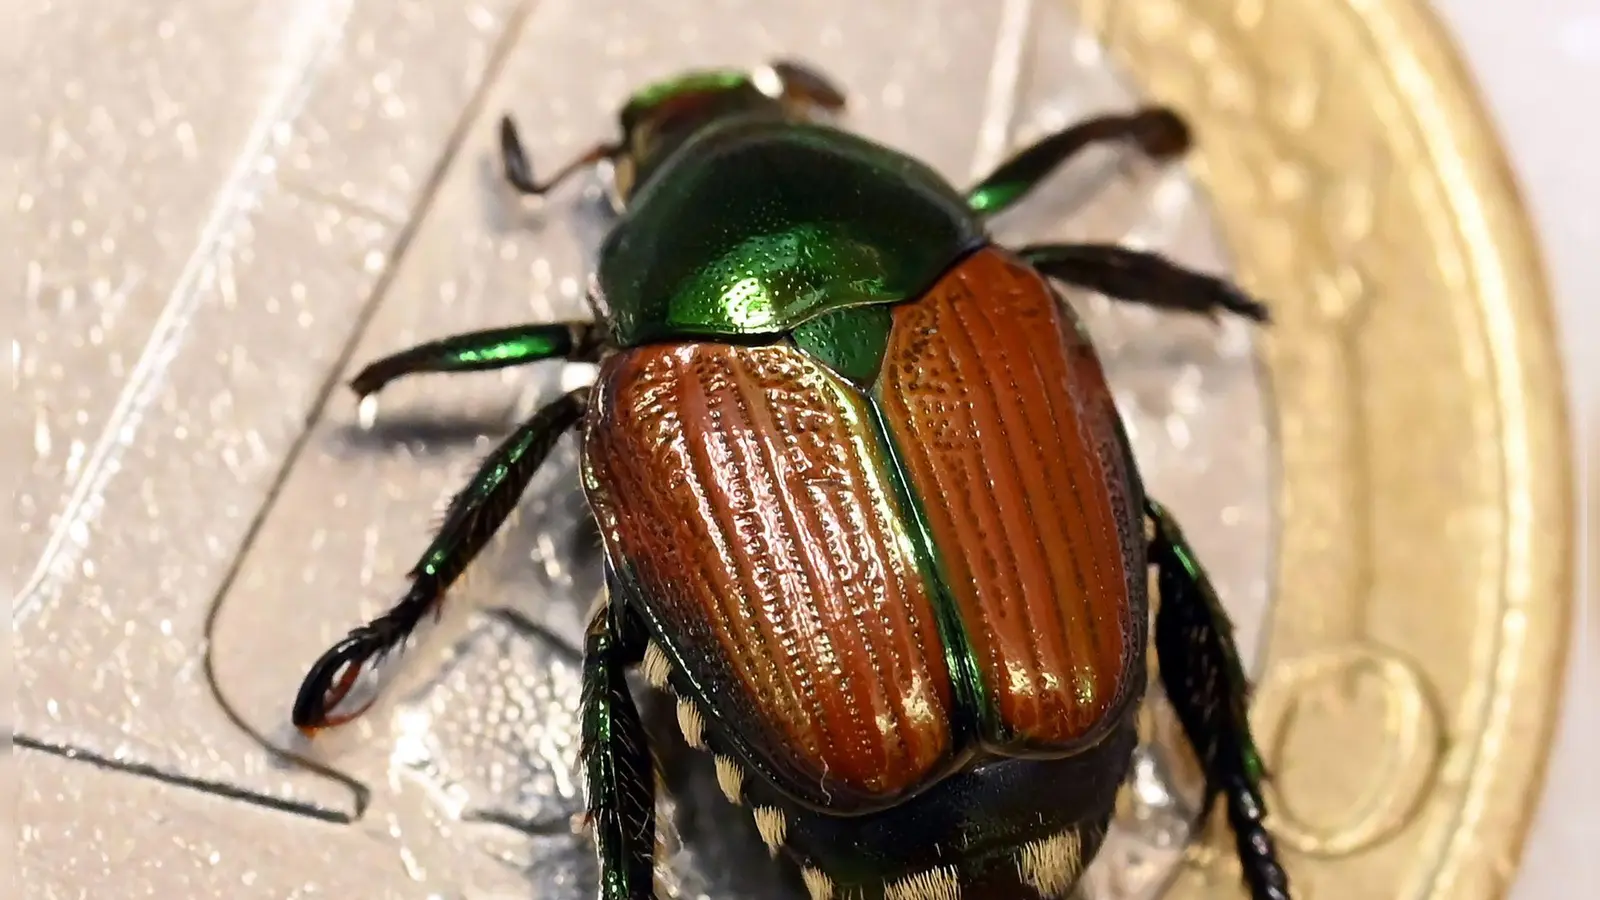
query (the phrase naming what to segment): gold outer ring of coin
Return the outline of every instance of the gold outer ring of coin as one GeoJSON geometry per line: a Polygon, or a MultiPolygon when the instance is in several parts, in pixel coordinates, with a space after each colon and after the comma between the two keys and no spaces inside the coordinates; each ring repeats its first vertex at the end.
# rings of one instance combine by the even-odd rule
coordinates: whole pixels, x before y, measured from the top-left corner
{"type": "MultiPolygon", "coordinates": [[[[1353,896],[1484,900],[1507,896],[1536,800],[1558,712],[1572,595],[1575,522],[1573,463],[1550,301],[1529,223],[1488,120],[1441,26],[1420,0],[1082,0],[1077,12],[1144,93],[1184,111],[1196,127],[1192,172],[1207,190],[1242,285],[1272,303],[1276,322],[1263,341],[1281,453],[1276,594],[1253,716],[1272,774],[1272,818],[1299,900],[1353,896]]],[[[1213,826],[1167,897],[1243,896],[1226,832],[1213,826]]]]}

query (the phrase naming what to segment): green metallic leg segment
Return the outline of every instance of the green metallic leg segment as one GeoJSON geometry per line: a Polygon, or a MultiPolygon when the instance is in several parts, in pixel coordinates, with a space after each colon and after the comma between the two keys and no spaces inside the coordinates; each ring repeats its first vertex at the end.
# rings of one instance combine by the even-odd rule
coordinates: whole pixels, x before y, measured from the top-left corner
{"type": "Polygon", "coordinates": [[[1107,115],[1083,121],[1046,137],[1017,153],[967,193],[970,208],[987,216],[993,216],[1016,204],[1060,167],[1091,146],[1124,142],[1132,143],[1150,158],[1162,160],[1182,155],[1190,145],[1190,131],[1185,121],[1173,111],[1163,107],[1150,107],[1125,115],[1107,115]]]}
{"type": "Polygon", "coordinates": [[[381,359],[365,367],[350,383],[351,390],[363,397],[375,393],[392,381],[413,374],[433,372],[464,372],[494,370],[550,359],[563,359],[574,362],[595,361],[603,344],[603,328],[591,322],[525,324],[460,334],[416,346],[381,359]]]}
{"type": "Polygon", "coordinates": [[[359,715],[365,706],[346,713],[337,709],[353,689],[363,669],[405,641],[427,613],[436,609],[444,594],[507,519],[535,473],[545,461],[561,436],[582,420],[588,405],[589,388],[580,388],[541,408],[486,458],[469,484],[452,499],[433,542],[410,572],[411,588],[391,610],[353,631],[316,661],[304,680],[292,712],[294,724],[305,731],[338,725],[359,715]]]}
{"type": "Polygon", "coordinates": [[[654,900],[654,862],[656,831],[654,766],[642,718],[628,687],[626,670],[642,661],[647,642],[640,623],[615,602],[615,592],[597,606],[585,638],[581,708],[582,725],[580,753],[585,769],[588,798],[587,820],[594,835],[600,871],[600,900],[654,900]]]}
{"type": "Polygon", "coordinates": [[[1264,305],[1225,280],[1184,268],[1156,254],[1109,244],[1038,244],[1024,247],[1014,251],[1024,260],[1049,277],[1115,298],[1164,310],[1196,313],[1214,317],[1222,310],[1262,323],[1270,321],[1269,311],[1264,305]]]}
{"type": "Polygon", "coordinates": [[[1246,717],[1249,686],[1233,639],[1232,626],[1215,591],[1174,519],[1156,502],[1147,500],[1146,511],[1157,532],[1150,548],[1150,560],[1158,569],[1160,605],[1155,627],[1155,643],[1166,693],[1208,777],[1203,808],[1209,813],[1219,795],[1226,795],[1229,820],[1234,832],[1245,881],[1254,900],[1289,900],[1288,880],[1264,822],[1266,811],[1261,789],[1264,768],[1246,717]]]}

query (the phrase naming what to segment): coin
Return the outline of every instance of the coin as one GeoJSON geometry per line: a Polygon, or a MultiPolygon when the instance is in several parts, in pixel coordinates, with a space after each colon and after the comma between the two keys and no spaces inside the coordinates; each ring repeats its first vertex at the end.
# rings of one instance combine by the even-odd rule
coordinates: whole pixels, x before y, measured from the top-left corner
{"type": "MultiPolygon", "coordinates": [[[[52,859],[106,864],[88,877],[149,894],[234,896],[348,892],[358,882],[367,896],[588,897],[595,879],[588,842],[569,827],[580,806],[572,644],[598,583],[594,536],[576,489],[569,444],[524,503],[523,521],[450,604],[464,624],[440,647],[419,647],[385,707],[313,751],[284,737],[288,704],[306,665],[336,636],[390,601],[425,538],[431,504],[467,477],[485,437],[580,371],[415,380],[386,393],[373,425],[317,386],[405,343],[488,323],[576,315],[597,227],[579,190],[534,211],[515,206],[485,167],[492,166],[494,120],[519,116],[538,166],[611,132],[616,104],[631,87],[687,66],[758,63],[778,53],[812,59],[852,89],[851,125],[928,159],[956,180],[1041,131],[1148,94],[1174,104],[1195,122],[1199,147],[1183,166],[1157,172],[1111,159],[1005,222],[1005,234],[1126,239],[1229,270],[1273,306],[1278,325],[1263,336],[1077,298],[1102,346],[1148,482],[1178,512],[1221,588],[1259,679],[1257,723],[1274,770],[1274,825],[1300,896],[1496,897],[1505,885],[1531,803],[1554,710],[1571,568],[1564,425],[1545,297],[1524,218],[1500,169],[1498,151],[1437,28],[1404,0],[897,0],[878,5],[487,0],[470,8],[424,0],[264,20],[240,39],[232,5],[181,0],[206,38],[128,46],[186,77],[150,89],[118,56],[73,50],[69,76],[82,78],[83,59],[110,60],[90,74],[130,95],[63,89],[63,108],[92,151],[45,159],[33,183],[55,195],[30,291],[56,294],[95,345],[42,344],[40,429],[48,437],[25,489],[41,561],[14,609],[24,690],[18,732],[55,756],[26,781],[29,809],[116,809],[122,854],[83,854],[72,828],[36,829],[23,862],[44,879],[82,881],[52,859]],[[122,158],[125,141],[151,157],[115,192],[96,187],[101,158],[122,158]],[[327,768],[279,768],[253,741],[317,759],[327,768]],[[121,294],[139,301],[121,318],[71,297],[121,294]],[[187,97],[188,116],[168,130],[169,104],[147,113],[148,98],[187,97]],[[138,365],[86,366],[77,354],[138,358],[138,365]],[[205,44],[209,70],[197,79],[188,43],[205,44]],[[137,809],[183,832],[139,828],[137,809]],[[469,613],[475,600],[517,615],[469,613]]],[[[1226,836],[1210,833],[1186,851],[1197,779],[1157,695],[1113,839],[1085,885],[1091,900],[1238,894],[1226,836]]],[[[720,800],[714,772],[668,740],[657,742],[675,792],[665,803],[676,897],[800,897],[792,879],[777,887],[749,817],[720,800]]]]}

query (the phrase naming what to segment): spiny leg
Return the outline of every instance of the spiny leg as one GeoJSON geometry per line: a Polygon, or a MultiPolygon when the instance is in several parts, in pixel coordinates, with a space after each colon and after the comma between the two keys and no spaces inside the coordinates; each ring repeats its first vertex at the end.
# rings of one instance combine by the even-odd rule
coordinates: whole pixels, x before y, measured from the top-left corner
{"type": "Polygon", "coordinates": [[[568,393],[539,410],[485,458],[472,480],[450,502],[434,540],[410,572],[411,588],[391,610],[355,629],[314,663],[303,682],[292,712],[294,725],[307,733],[347,722],[364,712],[371,700],[346,713],[337,710],[353,690],[364,668],[402,644],[430,611],[436,611],[444,593],[495,535],[561,436],[584,418],[589,392],[587,387],[568,393]]]}
{"type": "Polygon", "coordinates": [[[581,707],[581,757],[584,765],[588,799],[587,819],[594,835],[600,871],[600,900],[653,900],[655,840],[655,771],[642,718],[629,689],[625,671],[643,659],[647,641],[641,624],[613,599],[621,595],[614,591],[597,605],[585,637],[581,707]]]}
{"type": "Polygon", "coordinates": [[[1083,121],[1045,137],[1014,155],[967,193],[969,205],[980,214],[992,216],[1016,204],[1055,171],[1086,149],[1096,145],[1125,142],[1132,143],[1148,156],[1157,160],[1173,158],[1185,152],[1190,145],[1190,130],[1182,118],[1166,107],[1149,107],[1124,115],[1106,115],[1083,121]]]}
{"type": "Polygon", "coordinates": [[[1222,309],[1263,324],[1271,320],[1268,308],[1226,280],[1187,269],[1157,254],[1109,244],[1038,244],[1016,249],[1017,255],[1049,277],[1118,299],[1164,310],[1197,313],[1213,317],[1222,309]]]}
{"type": "Polygon", "coordinates": [[[534,179],[532,166],[523,148],[515,125],[509,116],[503,116],[500,127],[500,145],[504,178],[520,192],[527,195],[542,196],[579,170],[592,166],[604,160],[613,158],[622,150],[616,143],[598,143],[571,161],[542,184],[534,179]]]}
{"type": "Polygon", "coordinates": [[[1208,814],[1219,795],[1226,795],[1229,820],[1234,833],[1245,880],[1254,900],[1289,900],[1288,880],[1265,824],[1266,811],[1261,786],[1266,773],[1247,720],[1248,683],[1233,639],[1232,625],[1215,591],[1174,519],[1156,502],[1147,500],[1146,512],[1155,525],[1155,536],[1150,546],[1150,560],[1158,569],[1160,605],[1155,626],[1155,642],[1165,691],[1206,773],[1204,809],[1208,814]]]}
{"type": "Polygon", "coordinates": [[[350,382],[350,388],[362,397],[375,393],[392,381],[408,375],[431,372],[463,372],[501,369],[549,359],[562,359],[573,362],[591,362],[597,359],[603,344],[603,326],[590,322],[524,324],[454,335],[419,345],[380,359],[363,368],[350,382]]]}

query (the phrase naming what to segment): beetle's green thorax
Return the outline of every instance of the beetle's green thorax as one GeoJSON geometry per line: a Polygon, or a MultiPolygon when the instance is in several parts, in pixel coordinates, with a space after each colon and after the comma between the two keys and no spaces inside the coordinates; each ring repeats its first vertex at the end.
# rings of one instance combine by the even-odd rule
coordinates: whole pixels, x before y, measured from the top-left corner
{"type": "Polygon", "coordinates": [[[750,336],[782,334],[823,313],[844,308],[892,303],[918,296],[965,252],[985,240],[984,228],[958,191],[927,165],[877,143],[822,125],[744,116],[705,127],[669,156],[637,194],[601,248],[596,276],[613,325],[613,339],[623,346],[676,336],[750,336]]]}

